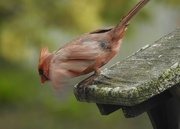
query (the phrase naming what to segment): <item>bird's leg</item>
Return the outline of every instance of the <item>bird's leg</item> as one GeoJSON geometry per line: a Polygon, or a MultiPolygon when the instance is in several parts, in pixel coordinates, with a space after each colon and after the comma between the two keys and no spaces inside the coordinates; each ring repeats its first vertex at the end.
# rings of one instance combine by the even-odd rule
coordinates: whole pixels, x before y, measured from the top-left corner
{"type": "Polygon", "coordinates": [[[77,87],[78,91],[84,91],[85,88],[97,77],[100,73],[100,72],[99,68],[98,68],[94,70],[94,74],[93,74],[87,78],[83,80],[79,83],[78,83],[77,87]]]}

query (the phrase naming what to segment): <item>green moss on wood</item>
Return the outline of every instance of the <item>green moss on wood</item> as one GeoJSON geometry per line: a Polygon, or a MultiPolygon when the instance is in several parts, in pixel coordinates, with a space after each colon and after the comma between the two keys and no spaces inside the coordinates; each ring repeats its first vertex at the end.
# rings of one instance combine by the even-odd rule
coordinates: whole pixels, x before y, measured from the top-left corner
{"type": "Polygon", "coordinates": [[[124,60],[122,62],[118,62],[111,67],[102,71],[101,75],[93,81],[91,85],[86,88],[84,93],[78,92],[75,86],[74,92],[78,100],[83,101],[98,103],[107,104],[114,104],[118,105],[131,106],[142,102],[172,87],[180,82],[180,27],[174,31],[161,39],[150,45],[147,45],[139,50],[139,51],[128,57],[124,60]]]}

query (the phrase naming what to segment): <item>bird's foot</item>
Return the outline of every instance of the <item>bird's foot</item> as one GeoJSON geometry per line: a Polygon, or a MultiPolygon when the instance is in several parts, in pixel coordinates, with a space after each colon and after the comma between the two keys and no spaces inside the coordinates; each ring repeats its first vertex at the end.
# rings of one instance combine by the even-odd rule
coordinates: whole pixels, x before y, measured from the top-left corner
{"type": "Polygon", "coordinates": [[[94,74],[89,77],[85,79],[79,83],[77,85],[77,91],[80,93],[85,93],[86,86],[87,88],[89,84],[90,85],[97,76],[97,75],[94,74]]]}

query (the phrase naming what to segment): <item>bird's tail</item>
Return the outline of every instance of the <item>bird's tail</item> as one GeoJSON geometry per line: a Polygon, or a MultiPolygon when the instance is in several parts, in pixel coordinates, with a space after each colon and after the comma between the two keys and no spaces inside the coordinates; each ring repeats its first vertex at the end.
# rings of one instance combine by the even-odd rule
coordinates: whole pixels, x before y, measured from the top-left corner
{"type": "MultiPolygon", "coordinates": [[[[124,16],[121,20],[117,25],[117,26],[114,27],[113,32],[115,33],[121,33],[125,30],[121,30],[126,28],[126,27],[129,23],[132,18],[146,5],[150,0],[140,0],[129,12],[125,15],[124,16]]],[[[120,34],[116,34],[118,35],[120,34]]]]}

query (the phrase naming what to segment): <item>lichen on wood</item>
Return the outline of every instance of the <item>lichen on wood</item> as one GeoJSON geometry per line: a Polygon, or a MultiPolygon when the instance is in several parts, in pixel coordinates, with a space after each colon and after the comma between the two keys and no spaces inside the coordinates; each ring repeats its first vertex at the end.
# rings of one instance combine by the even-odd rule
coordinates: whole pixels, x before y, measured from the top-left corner
{"type": "Polygon", "coordinates": [[[100,76],[95,79],[91,84],[85,88],[85,93],[78,92],[76,85],[74,91],[77,99],[81,101],[92,102],[96,103],[109,104],[121,105],[126,106],[132,106],[140,103],[172,87],[180,82],[180,28],[177,28],[176,30],[155,42],[153,44],[147,45],[132,55],[120,62],[118,62],[111,67],[106,69],[101,72],[100,76]]]}

